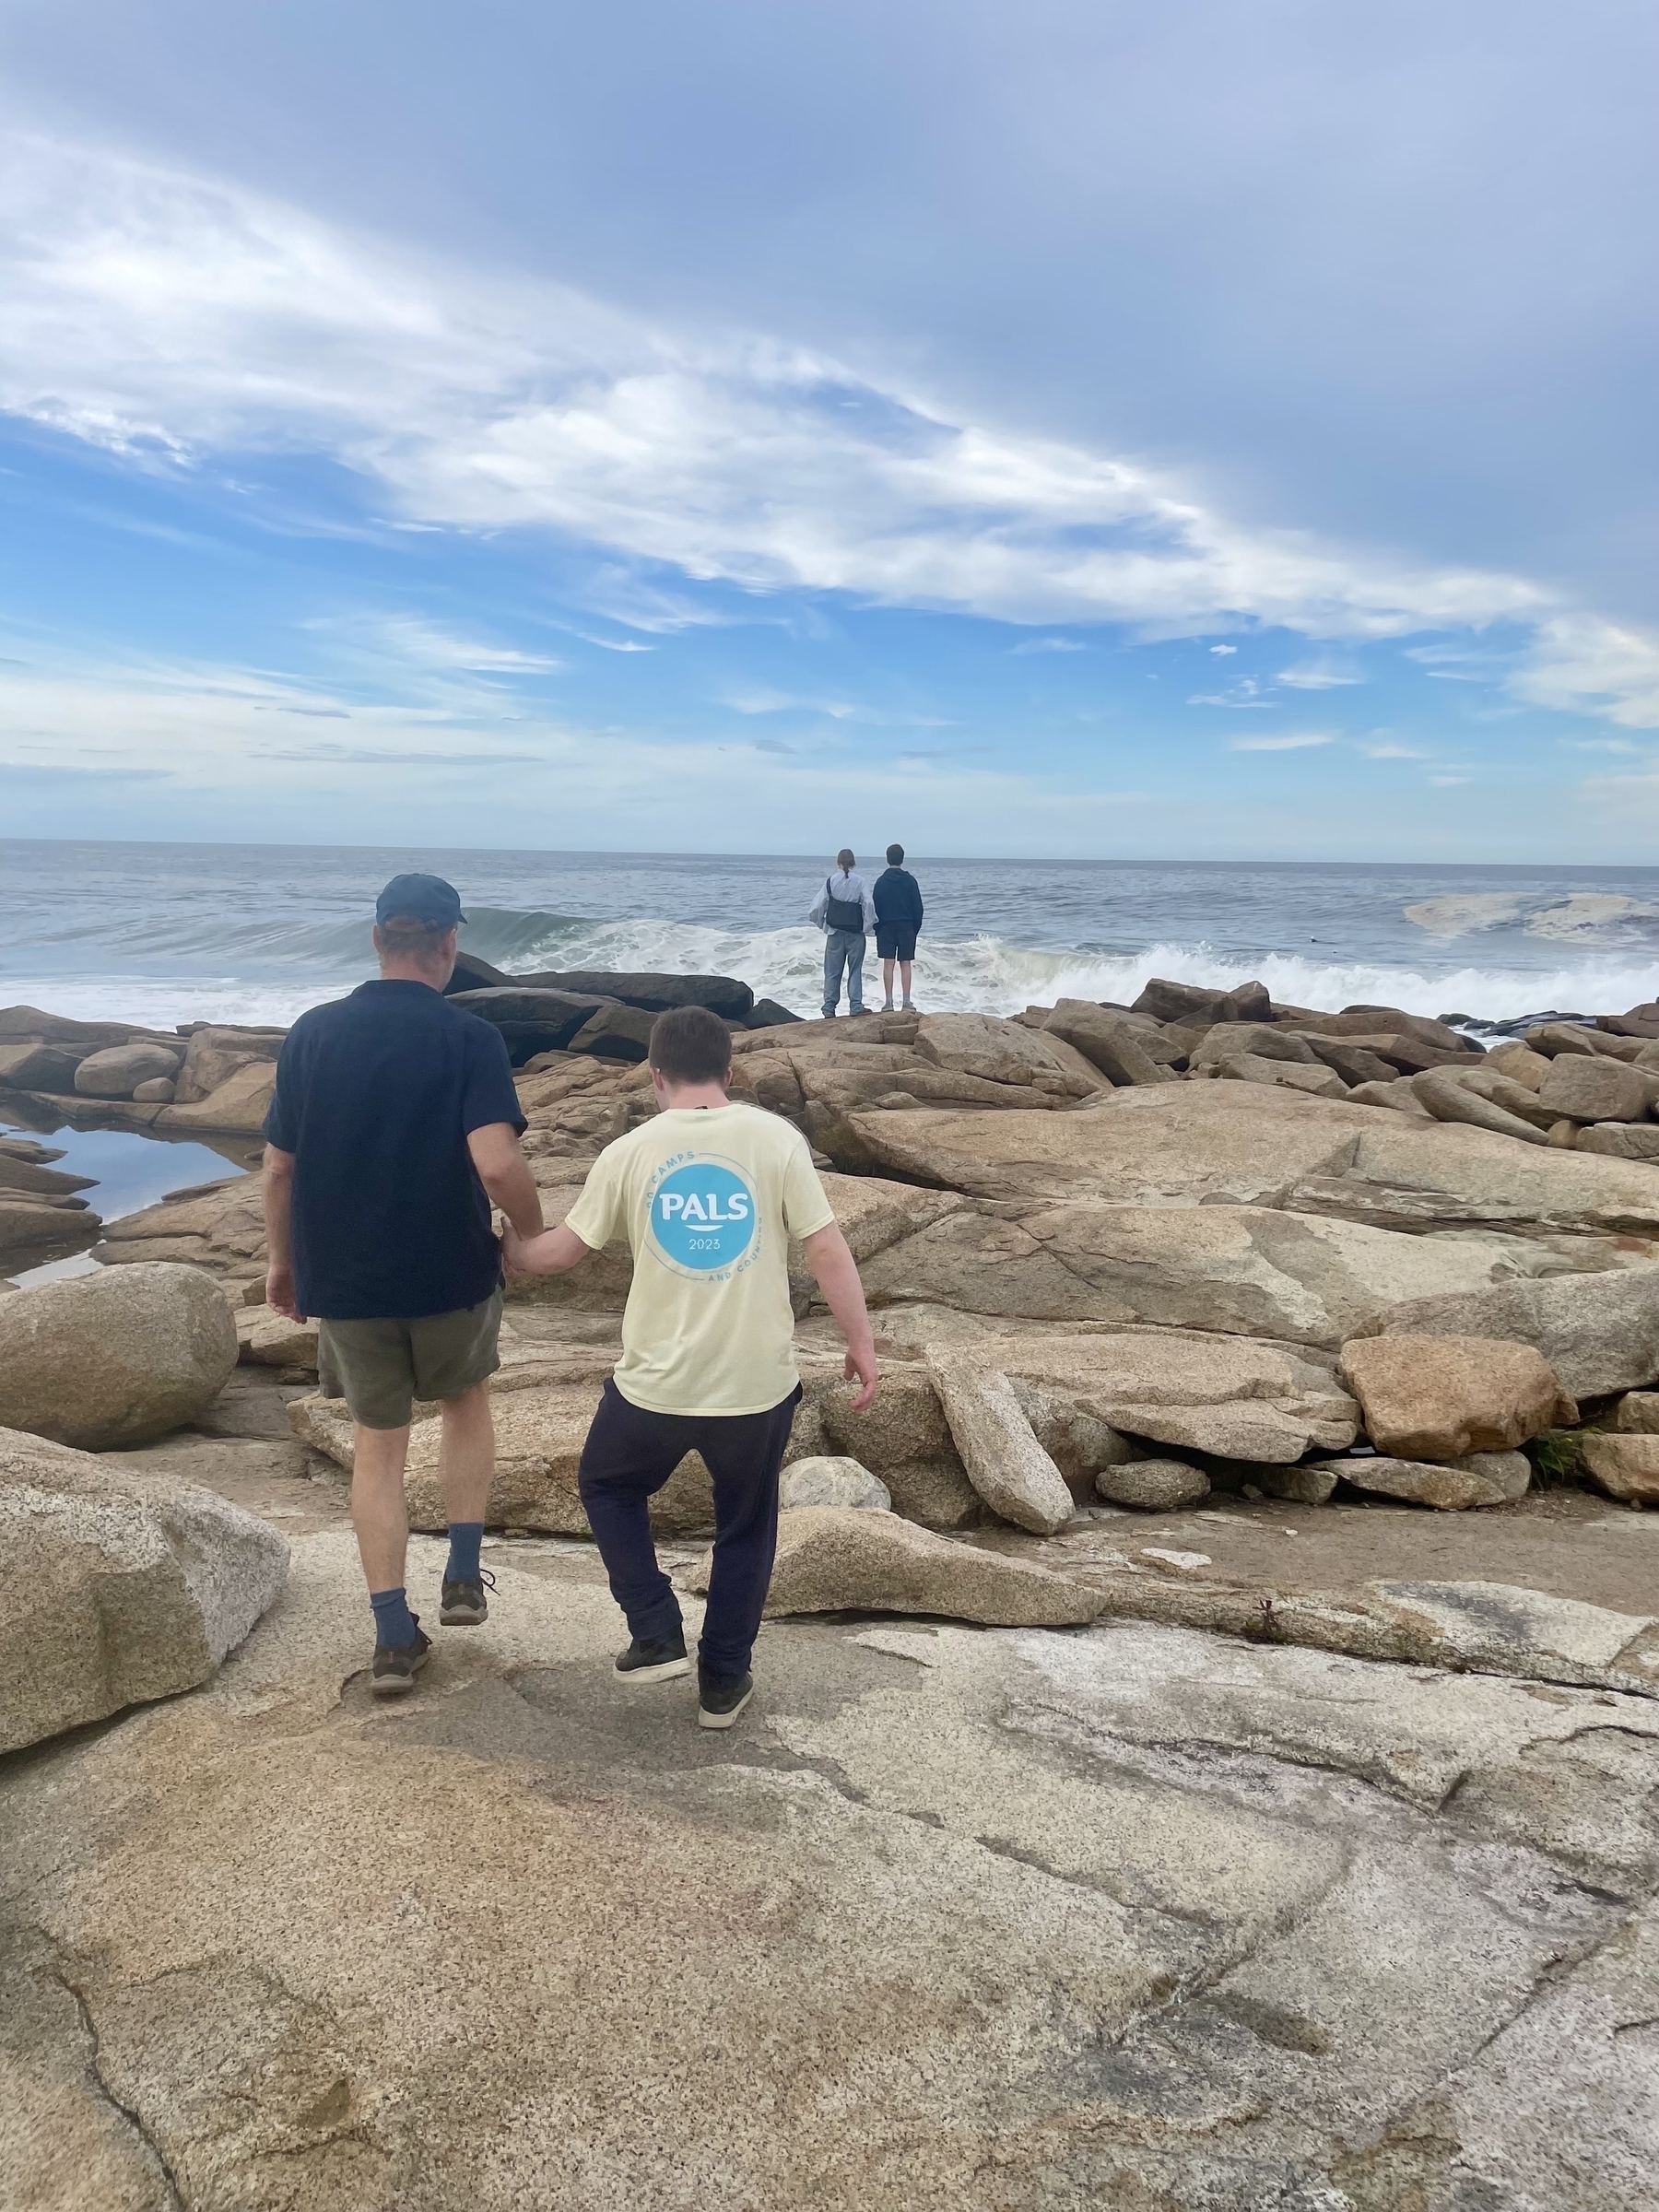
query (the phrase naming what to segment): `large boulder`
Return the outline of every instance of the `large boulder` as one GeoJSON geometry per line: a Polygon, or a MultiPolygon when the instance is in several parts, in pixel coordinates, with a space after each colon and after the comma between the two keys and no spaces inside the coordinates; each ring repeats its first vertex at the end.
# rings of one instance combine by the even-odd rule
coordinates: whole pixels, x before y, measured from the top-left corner
{"type": "Polygon", "coordinates": [[[1659,1093],[1659,1077],[1609,1057],[1562,1053],[1554,1058],[1537,1090],[1538,1105],[1559,1116],[1588,1123],[1635,1123],[1646,1119],[1659,1093]]]}
{"type": "Polygon", "coordinates": [[[1589,1400],[1659,1383],[1659,1266],[1645,1265],[1630,1269],[1504,1283],[1463,1293],[1414,1299],[1390,1307],[1359,1334],[1420,1336],[1472,1336],[1532,1345],[1548,1363],[1565,1391],[1578,1401],[1589,1400]]]}
{"type": "MultiPolygon", "coordinates": [[[[1057,1627],[1092,1621],[1106,1605],[1106,1595],[1038,1567],[926,1531],[893,1514],[832,1507],[797,1509],[780,1515],[778,1547],[766,1607],[766,1617],[852,1610],[919,1614],[994,1625],[1057,1627]]],[[[705,1559],[684,1576],[684,1586],[698,1595],[707,1592],[710,1560],[705,1559]]]]}
{"type": "Polygon", "coordinates": [[[1650,1122],[1608,1122],[1580,1128],[1573,1146],[1576,1150],[1617,1159],[1647,1161],[1659,1160],[1659,1127],[1650,1122]]]}
{"type": "Polygon", "coordinates": [[[1112,1090],[1069,1112],[853,1112],[850,1127],[861,1149],[860,1168],[1027,1207],[1042,1199],[1163,1207],[1252,1204],[1405,1230],[1484,1228],[1649,1234],[1659,1231],[1659,1182],[1643,1164],[1515,1144],[1506,1136],[1250,1083],[1185,1081],[1112,1090]]]}
{"type": "Polygon", "coordinates": [[[971,1312],[1057,1322],[1149,1324],[1265,1336],[1335,1347],[1399,1300],[1484,1287],[1516,1265],[1511,1241],[1477,1232],[1454,1240],[1423,1237],[1265,1206],[1075,1204],[1034,1207],[1009,1219],[1006,1208],[959,1207],[876,1254],[862,1265],[865,1290],[873,1305],[929,1302],[971,1312]]]}
{"type": "Polygon", "coordinates": [[[1312,1066],[1320,1063],[1313,1047],[1296,1032],[1269,1024],[1228,1022],[1212,1027],[1189,1057],[1194,1069],[1243,1054],[1312,1066]]]}
{"type": "Polygon", "coordinates": [[[1625,1502],[1647,1505],[1659,1504],[1659,1433],[1615,1434],[1585,1432],[1579,1441],[1584,1466],[1601,1489],[1625,1502]]]}
{"type": "Polygon", "coordinates": [[[602,1004],[569,1039],[567,1049],[575,1053],[637,1065],[646,1059],[656,1015],[648,1010],[620,1003],[602,1004]]]}
{"type": "Polygon", "coordinates": [[[1061,999],[1044,1019],[1043,1031],[1072,1045],[1113,1086],[1152,1085],[1170,1079],[1171,1070],[1146,1050],[1146,1040],[1137,1024],[1120,1012],[1083,1000],[1061,999]]]}
{"type": "MultiPolygon", "coordinates": [[[[578,1491],[578,1462],[599,1400],[601,1384],[592,1381],[498,1392],[491,1396],[497,1462],[485,1517],[490,1525],[573,1535],[592,1534],[578,1491]]],[[[677,1536],[712,1531],[714,1518],[712,1479],[700,1455],[688,1453],[666,1484],[650,1501],[651,1525],[659,1535],[677,1536]]],[[[406,1475],[406,1499],[411,1527],[441,1532],[448,1525],[448,1514],[441,1483],[441,1420],[435,1418],[418,1424],[412,1435],[406,1475]]]]}
{"type": "Polygon", "coordinates": [[[987,1369],[978,1360],[931,1347],[928,1356],[929,1370],[968,1477],[985,1502],[1001,1517],[1039,1535],[1052,1535],[1070,1520],[1074,1508],[1071,1492],[1056,1465],[1040,1443],[1006,1375],[987,1369]]]}
{"type": "Polygon", "coordinates": [[[73,1091],[76,1069],[85,1054],[85,1048],[31,1039],[0,1045],[0,1087],[50,1093],[73,1091]]]}
{"type": "Polygon", "coordinates": [[[203,1413],[216,1399],[238,1361],[237,1328],[230,1308],[216,1285],[194,1267],[161,1263],[112,1269],[35,1288],[0,1302],[0,1425],[91,1450],[109,1450],[146,1443],[203,1413]]]}
{"type": "Polygon", "coordinates": [[[736,979],[720,975],[663,973],[644,971],[544,971],[529,977],[508,979],[519,984],[534,984],[574,994],[610,999],[653,1013],[686,1006],[703,1006],[724,1020],[742,1023],[747,1020],[755,1005],[751,986],[736,979]]]}
{"type": "Polygon", "coordinates": [[[1547,1133],[1527,1114],[1518,1113],[1465,1086],[1459,1077],[1432,1069],[1419,1074],[1412,1079],[1412,1091],[1418,1104],[1437,1121],[1464,1124],[1528,1144],[1541,1146],[1547,1143],[1547,1133]]]}
{"type": "Polygon", "coordinates": [[[1269,1055],[1238,1053],[1206,1064],[1194,1072],[1226,1079],[1277,1086],[1313,1097],[1346,1097],[1347,1085],[1334,1068],[1321,1063],[1301,1064],[1269,1055]]]}
{"type": "Polygon", "coordinates": [[[275,1030],[250,1030],[206,1023],[191,1032],[173,1095],[177,1103],[195,1103],[209,1098],[234,1075],[249,1065],[276,1060],[285,1032],[275,1030]]]}
{"type": "MultiPolygon", "coordinates": [[[[170,1696],[202,1683],[245,1636],[280,1592],[288,1571],[288,1547],[268,1524],[206,1489],[115,1470],[92,1455],[17,1431],[0,1430],[0,1543],[14,1599],[0,1618],[0,1671],[6,1691],[0,1702],[0,1753],[102,1718],[132,1703],[170,1696]]],[[[0,1311],[25,1303],[22,1297],[0,1300],[0,1311]]]]}
{"type": "Polygon", "coordinates": [[[183,1058],[182,1047],[175,1050],[139,1040],[91,1053],[78,1063],[74,1078],[75,1090],[82,1095],[106,1099],[131,1099],[137,1086],[157,1077],[175,1077],[183,1058]]]}
{"type": "Polygon", "coordinates": [[[1149,980],[1130,1010],[1150,1016],[1158,1021],[1181,1023],[1255,1022],[1270,1019],[1274,1009],[1265,986],[1253,980],[1226,991],[1156,978],[1149,980]]]}
{"type": "Polygon", "coordinates": [[[1547,1361],[1533,1347],[1474,1336],[1393,1336],[1353,1339],[1342,1350],[1339,1371],[1360,1403],[1368,1434],[1380,1453],[1406,1460],[1452,1461],[1470,1453],[1509,1451],[1557,1423],[1577,1421],[1577,1407],[1547,1361]]]}
{"type": "Polygon", "coordinates": [[[1030,1087],[1064,1098],[1086,1098],[1107,1088],[1097,1067],[1062,1036],[1034,1031],[1017,1022],[985,1015],[964,1013],[922,1017],[912,1049],[917,1060],[986,1082],[1030,1087]]]}
{"type": "Polygon", "coordinates": [[[597,994],[571,992],[524,983],[450,993],[452,1003],[483,1018],[501,1031],[515,1066],[547,1050],[562,1048],[608,1002],[597,994]]]}
{"type": "Polygon", "coordinates": [[[250,1136],[261,1135],[274,1092],[276,1070],[274,1063],[265,1059],[242,1063],[205,1098],[189,1103],[162,1105],[156,1116],[155,1128],[172,1133],[195,1132],[250,1136]]]}

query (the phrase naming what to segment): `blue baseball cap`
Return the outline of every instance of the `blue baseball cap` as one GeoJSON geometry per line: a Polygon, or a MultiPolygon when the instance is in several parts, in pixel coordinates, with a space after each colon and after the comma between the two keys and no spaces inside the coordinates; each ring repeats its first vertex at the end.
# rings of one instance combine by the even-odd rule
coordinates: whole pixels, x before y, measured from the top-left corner
{"type": "Polygon", "coordinates": [[[374,912],[377,924],[405,917],[448,929],[465,921],[457,891],[447,881],[431,874],[407,873],[394,877],[380,893],[374,912]]]}

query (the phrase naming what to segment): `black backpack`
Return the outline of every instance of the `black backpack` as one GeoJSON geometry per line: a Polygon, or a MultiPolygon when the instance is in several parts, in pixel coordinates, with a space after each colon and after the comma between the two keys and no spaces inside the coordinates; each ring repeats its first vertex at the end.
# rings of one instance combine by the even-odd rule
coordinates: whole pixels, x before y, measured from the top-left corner
{"type": "Polygon", "coordinates": [[[825,886],[827,897],[826,920],[829,929],[863,935],[865,931],[864,913],[862,901],[837,899],[831,891],[831,879],[827,877],[825,886]]]}

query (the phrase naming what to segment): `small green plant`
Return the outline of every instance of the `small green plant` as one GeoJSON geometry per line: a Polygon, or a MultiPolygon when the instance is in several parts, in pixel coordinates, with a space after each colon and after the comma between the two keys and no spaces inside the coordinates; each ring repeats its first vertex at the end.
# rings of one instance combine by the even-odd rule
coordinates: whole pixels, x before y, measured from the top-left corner
{"type": "Polygon", "coordinates": [[[1535,1479],[1540,1487],[1583,1483],[1585,1475],[1580,1436],[1576,1430],[1559,1429],[1547,1430],[1523,1447],[1534,1465],[1535,1479]]]}

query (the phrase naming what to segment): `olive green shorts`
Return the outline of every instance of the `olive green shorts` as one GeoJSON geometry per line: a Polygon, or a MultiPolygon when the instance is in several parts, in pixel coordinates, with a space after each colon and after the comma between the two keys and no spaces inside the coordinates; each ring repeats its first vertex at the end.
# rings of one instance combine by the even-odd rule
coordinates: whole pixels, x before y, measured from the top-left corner
{"type": "Polygon", "coordinates": [[[490,1298],[473,1308],[412,1319],[323,1320],[320,1324],[318,1366],[322,1395],[345,1398],[355,1421],[371,1429],[394,1430],[409,1424],[414,1400],[442,1401],[464,1395],[499,1369],[498,1339],[504,1295],[499,1288],[490,1298]]]}

